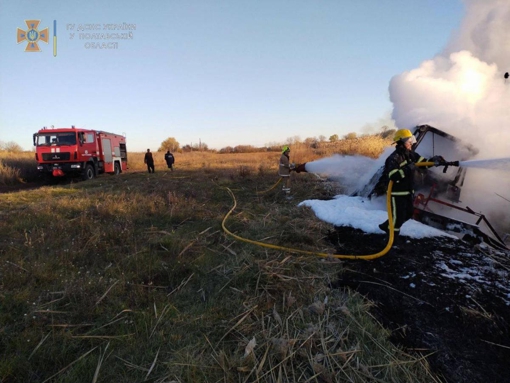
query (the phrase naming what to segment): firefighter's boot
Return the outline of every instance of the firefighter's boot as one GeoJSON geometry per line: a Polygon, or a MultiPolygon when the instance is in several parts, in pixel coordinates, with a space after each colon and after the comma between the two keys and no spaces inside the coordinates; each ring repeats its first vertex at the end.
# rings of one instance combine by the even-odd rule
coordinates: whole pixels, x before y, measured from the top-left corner
{"type": "Polygon", "coordinates": [[[377,226],[379,227],[379,228],[388,235],[389,234],[388,221],[387,221],[383,223],[377,226]]]}
{"type": "Polygon", "coordinates": [[[283,187],[282,190],[285,196],[285,197],[287,200],[292,199],[292,196],[290,194],[290,188],[286,187],[283,187]]]}

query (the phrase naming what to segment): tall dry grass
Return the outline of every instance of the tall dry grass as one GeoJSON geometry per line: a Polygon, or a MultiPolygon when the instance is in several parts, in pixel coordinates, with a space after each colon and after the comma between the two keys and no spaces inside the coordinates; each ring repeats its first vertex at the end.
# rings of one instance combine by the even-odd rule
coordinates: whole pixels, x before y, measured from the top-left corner
{"type": "MultiPolygon", "coordinates": [[[[245,167],[253,171],[277,171],[278,165],[281,153],[272,151],[248,153],[227,153],[199,152],[190,152],[174,153],[176,161],[174,167],[178,169],[187,169],[191,170],[204,169],[230,169],[234,167],[245,167]]],[[[376,158],[393,142],[388,139],[384,139],[377,135],[338,141],[334,143],[324,142],[313,148],[303,143],[298,143],[291,145],[291,161],[297,164],[308,162],[336,154],[345,155],[358,155],[376,158]]],[[[143,160],[145,153],[129,153],[128,161],[130,170],[135,171],[146,170],[143,160]]],[[[153,152],[156,170],[167,168],[164,158],[164,152],[153,152]]]]}
{"type": "MultiPolygon", "coordinates": [[[[175,168],[192,170],[223,169],[236,169],[250,173],[259,172],[275,173],[281,153],[272,151],[267,152],[243,153],[188,152],[174,153],[176,159],[175,168]]],[[[296,143],[291,146],[291,160],[297,164],[311,161],[336,154],[347,155],[361,155],[373,158],[377,158],[392,141],[384,139],[377,135],[360,137],[355,139],[341,140],[334,143],[325,142],[319,143],[313,148],[303,143],[296,143]]],[[[37,181],[41,179],[33,152],[8,153],[0,151],[0,184],[7,185],[15,185],[20,183],[37,181]]],[[[141,171],[146,170],[143,160],[145,153],[128,152],[128,165],[129,171],[141,171]]],[[[154,152],[155,165],[157,170],[167,169],[163,152],[154,152]]]]}
{"type": "Polygon", "coordinates": [[[0,151],[0,184],[7,185],[13,185],[25,182],[31,182],[37,180],[39,175],[36,168],[37,164],[33,152],[25,152],[13,153],[0,151]]]}
{"type": "MultiPolygon", "coordinates": [[[[176,172],[163,171],[163,160],[156,155],[156,174],[145,174],[142,153],[140,168],[118,176],[103,176],[91,181],[63,184],[15,193],[0,194],[0,351],[0,381],[10,382],[219,382],[364,382],[368,381],[433,382],[425,358],[408,355],[388,342],[389,333],[370,317],[369,304],[357,294],[330,288],[344,266],[342,262],[297,256],[283,251],[271,250],[235,240],[222,230],[223,219],[234,203],[226,188],[234,192],[237,206],[227,223],[229,230],[242,237],[305,250],[325,252],[332,248],[325,233],[332,227],[316,219],[311,211],[285,199],[277,189],[263,194],[277,179],[275,173],[279,152],[265,155],[212,155],[199,153],[177,154],[176,172]]],[[[323,182],[305,172],[294,179],[293,190],[296,200],[329,196],[323,182]]],[[[303,161],[314,160],[303,153],[303,161]]],[[[292,155],[300,156],[297,146],[292,155]]]]}

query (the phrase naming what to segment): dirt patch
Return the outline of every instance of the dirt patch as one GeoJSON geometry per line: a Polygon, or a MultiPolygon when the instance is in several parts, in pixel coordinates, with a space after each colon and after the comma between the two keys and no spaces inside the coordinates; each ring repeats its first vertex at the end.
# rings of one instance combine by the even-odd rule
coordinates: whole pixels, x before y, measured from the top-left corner
{"type": "MultiPolygon", "coordinates": [[[[448,382],[485,382],[510,382],[510,325],[510,254],[478,246],[474,247],[460,240],[440,237],[419,240],[403,237],[387,255],[372,261],[349,261],[345,263],[346,270],[340,276],[334,287],[348,287],[356,290],[377,304],[372,311],[376,318],[386,327],[393,331],[392,340],[411,352],[426,355],[434,372],[448,382]]],[[[341,226],[327,235],[340,254],[367,254],[379,252],[386,245],[382,235],[367,234],[356,229],[341,226]]]]}

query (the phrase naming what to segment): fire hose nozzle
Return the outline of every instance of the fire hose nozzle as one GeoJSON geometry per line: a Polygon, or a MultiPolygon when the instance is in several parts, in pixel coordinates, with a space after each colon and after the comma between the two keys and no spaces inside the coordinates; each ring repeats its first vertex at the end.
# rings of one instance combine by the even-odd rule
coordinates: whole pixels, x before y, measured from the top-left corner
{"type": "Polygon", "coordinates": [[[459,161],[452,161],[450,162],[445,162],[444,165],[443,173],[447,173],[446,172],[449,166],[454,166],[458,167],[459,165],[459,161]]]}
{"type": "Polygon", "coordinates": [[[306,163],[302,163],[304,164],[300,164],[296,165],[294,169],[292,169],[298,173],[303,172],[307,172],[305,167],[306,163]]]}

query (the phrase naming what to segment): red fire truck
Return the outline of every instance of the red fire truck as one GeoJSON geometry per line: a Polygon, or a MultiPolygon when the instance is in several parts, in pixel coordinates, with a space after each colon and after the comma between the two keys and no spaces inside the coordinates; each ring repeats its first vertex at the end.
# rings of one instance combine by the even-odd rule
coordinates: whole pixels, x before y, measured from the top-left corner
{"type": "Polygon", "coordinates": [[[102,173],[117,175],[127,169],[127,153],[125,136],[101,131],[77,128],[73,126],[69,128],[43,128],[33,135],[33,139],[36,150],[35,157],[38,164],[37,169],[48,176],[57,177],[67,175],[81,175],[85,180],[89,180],[102,173]]]}

